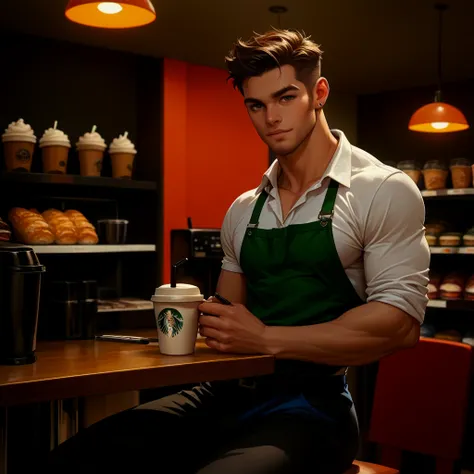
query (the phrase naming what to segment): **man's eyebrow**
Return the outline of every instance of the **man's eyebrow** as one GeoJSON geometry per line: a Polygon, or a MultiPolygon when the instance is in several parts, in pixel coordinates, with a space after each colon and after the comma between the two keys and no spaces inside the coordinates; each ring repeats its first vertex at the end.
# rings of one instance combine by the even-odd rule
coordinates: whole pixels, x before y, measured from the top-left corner
{"type": "MultiPolygon", "coordinates": [[[[271,94],[272,98],[277,98],[281,96],[290,91],[299,91],[300,89],[295,85],[289,85],[271,94]]],[[[249,97],[244,100],[245,105],[246,104],[262,104],[264,103],[260,100],[255,98],[249,97]]]]}

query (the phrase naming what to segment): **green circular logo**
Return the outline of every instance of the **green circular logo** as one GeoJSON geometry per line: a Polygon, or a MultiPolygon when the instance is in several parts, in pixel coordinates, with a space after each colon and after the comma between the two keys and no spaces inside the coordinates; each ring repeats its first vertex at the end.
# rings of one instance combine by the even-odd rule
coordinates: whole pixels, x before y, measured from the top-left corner
{"type": "Polygon", "coordinates": [[[184,325],[184,321],[183,317],[180,312],[173,308],[164,308],[157,317],[157,323],[158,327],[163,334],[169,337],[174,337],[178,335],[181,331],[184,325]]]}

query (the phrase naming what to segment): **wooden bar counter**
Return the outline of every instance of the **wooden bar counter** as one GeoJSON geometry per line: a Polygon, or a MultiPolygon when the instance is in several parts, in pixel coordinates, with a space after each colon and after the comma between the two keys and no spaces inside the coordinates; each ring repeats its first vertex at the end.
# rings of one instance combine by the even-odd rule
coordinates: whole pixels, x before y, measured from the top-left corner
{"type": "MultiPolygon", "coordinates": [[[[197,342],[195,354],[186,356],[167,356],[160,354],[157,343],[151,343],[147,345],[100,341],[60,341],[56,342],[39,342],[37,346],[37,363],[21,366],[0,366],[0,406],[6,407],[14,405],[78,397],[82,397],[208,381],[249,377],[272,373],[274,368],[274,360],[272,356],[223,354],[209,348],[201,341],[197,342]]],[[[156,331],[145,330],[135,331],[131,334],[147,337],[156,337],[156,331]]]]}

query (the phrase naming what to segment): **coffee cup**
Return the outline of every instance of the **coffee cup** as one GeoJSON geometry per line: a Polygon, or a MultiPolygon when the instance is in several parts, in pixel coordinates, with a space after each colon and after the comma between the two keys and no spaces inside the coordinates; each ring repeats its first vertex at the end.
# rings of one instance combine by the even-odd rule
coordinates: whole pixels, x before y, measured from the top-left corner
{"type": "Polygon", "coordinates": [[[80,166],[80,172],[81,176],[95,176],[97,177],[101,175],[104,153],[106,149],[106,143],[99,133],[96,132],[96,126],[94,126],[91,132],[86,133],[80,137],[76,145],[79,156],[80,166]]]}
{"type": "Polygon", "coordinates": [[[135,146],[128,137],[128,132],[126,132],[113,140],[109,147],[109,152],[112,164],[112,174],[113,178],[130,179],[132,178],[133,168],[136,152],[135,146]]]}
{"type": "Polygon", "coordinates": [[[70,141],[67,135],[57,128],[57,122],[55,122],[54,128],[50,128],[45,131],[39,143],[42,151],[43,170],[45,173],[60,174],[65,174],[67,169],[68,156],[71,146],[70,141]]]}
{"type": "Polygon", "coordinates": [[[169,284],[163,285],[156,289],[154,294],[151,299],[154,305],[155,318],[157,326],[160,353],[168,355],[186,355],[194,353],[198,329],[199,312],[198,306],[205,300],[198,287],[188,284],[178,283],[175,288],[169,284]]]}
{"type": "Polygon", "coordinates": [[[20,119],[16,122],[11,122],[2,137],[4,148],[6,171],[18,171],[29,172],[31,169],[32,160],[36,141],[36,137],[33,130],[30,125],[26,124],[23,119],[20,119]]]}

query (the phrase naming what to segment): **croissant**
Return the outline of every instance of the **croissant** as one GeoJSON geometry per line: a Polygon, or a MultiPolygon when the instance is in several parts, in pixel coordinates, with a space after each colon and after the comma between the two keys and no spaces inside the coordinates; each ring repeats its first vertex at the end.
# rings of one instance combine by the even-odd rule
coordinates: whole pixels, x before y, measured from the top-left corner
{"type": "Polygon", "coordinates": [[[33,245],[45,244],[46,245],[54,243],[55,239],[50,227],[48,224],[40,214],[23,208],[12,208],[10,211],[8,216],[13,228],[15,235],[20,242],[33,245]]]}
{"type": "Polygon", "coordinates": [[[76,228],[77,235],[78,239],[78,243],[83,244],[97,244],[99,240],[94,226],[89,222],[83,214],[78,211],[74,210],[66,210],[65,214],[73,223],[76,228]]]}
{"type": "Polygon", "coordinates": [[[50,227],[55,237],[55,243],[63,245],[72,245],[77,243],[78,239],[76,229],[72,221],[61,211],[54,209],[50,209],[43,212],[42,215],[50,227]]]}

